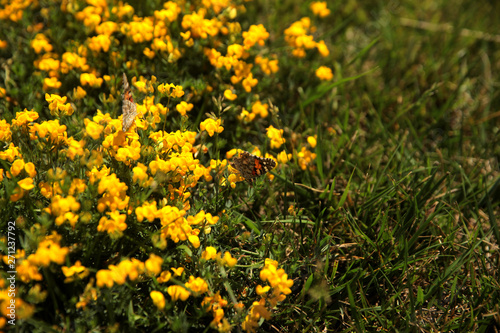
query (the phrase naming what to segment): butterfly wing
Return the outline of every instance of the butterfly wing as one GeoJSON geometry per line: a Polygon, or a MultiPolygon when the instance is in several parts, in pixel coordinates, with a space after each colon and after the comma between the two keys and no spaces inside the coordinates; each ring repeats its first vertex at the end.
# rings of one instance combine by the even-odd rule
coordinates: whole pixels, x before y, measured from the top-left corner
{"type": "Polygon", "coordinates": [[[122,121],[122,128],[125,132],[131,127],[134,122],[135,118],[137,114],[137,107],[133,99],[128,81],[124,72],[123,74],[123,85],[122,106],[122,110],[123,114],[122,121]]]}

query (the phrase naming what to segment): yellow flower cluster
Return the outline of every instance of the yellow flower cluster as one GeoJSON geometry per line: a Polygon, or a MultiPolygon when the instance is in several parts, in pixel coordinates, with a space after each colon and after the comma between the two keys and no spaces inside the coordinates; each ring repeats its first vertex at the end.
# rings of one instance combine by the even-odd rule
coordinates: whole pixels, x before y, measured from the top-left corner
{"type": "Polygon", "coordinates": [[[54,49],[45,35],[40,33],[36,35],[34,39],[30,42],[31,47],[34,49],[35,53],[39,54],[42,52],[50,52],[54,49]]]}
{"type": "Polygon", "coordinates": [[[21,20],[23,15],[24,10],[31,5],[32,5],[32,1],[24,0],[15,0],[3,3],[2,2],[3,9],[0,9],[0,20],[4,20],[8,19],[14,22],[17,22],[21,20]]]}
{"type": "Polygon", "coordinates": [[[99,270],[96,274],[96,285],[101,288],[104,287],[111,288],[115,284],[122,285],[126,282],[127,278],[132,281],[135,281],[144,271],[144,263],[134,258],[121,261],[118,265],[111,265],[106,269],[99,270]]]}
{"type": "Polygon", "coordinates": [[[306,54],[305,50],[310,49],[316,48],[323,57],[327,57],[329,54],[328,48],[322,39],[320,42],[315,42],[313,36],[308,34],[315,32],[315,27],[312,26],[309,17],[305,17],[298,21],[293,23],[290,27],[285,30],[285,40],[290,46],[294,48],[292,54],[296,57],[300,58],[304,58],[306,54]]]}
{"type": "Polygon", "coordinates": [[[56,116],[65,115],[72,115],[74,111],[73,108],[70,103],[66,103],[67,98],[66,96],[62,97],[54,94],[48,95],[50,94],[46,94],[45,97],[46,100],[49,104],[49,111],[50,109],[52,115],[58,115],[56,116]]]}
{"type": "Polygon", "coordinates": [[[290,294],[293,283],[283,269],[278,269],[278,262],[270,259],[266,259],[264,267],[260,273],[261,280],[270,284],[264,287],[258,285],[256,289],[258,295],[267,295],[259,301],[253,302],[251,308],[242,325],[242,328],[247,332],[255,332],[258,327],[258,321],[262,318],[269,320],[271,316],[270,309],[274,308],[278,303],[286,299],[286,295],[290,294]],[[269,310],[266,306],[269,303],[269,310]],[[272,287],[272,291],[269,295],[269,293],[272,287]]]}
{"type": "Polygon", "coordinates": [[[66,222],[67,222],[74,228],[78,220],[78,215],[75,213],[80,209],[80,205],[73,196],[69,196],[64,198],[59,195],[56,195],[52,197],[50,206],[45,209],[46,212],[55,216],[56,216],[55,223],[59,226],[66,222]]]}
{"type": "Polygon", "coordinates": [[[59,124],[59,120],[53,120],[45,121],[40,124],[36,123],[30,127],[30,140],[38,140],[42,143],[44,141],[39,139],[46,139],[49,144],[64,144],[67,139],[67,135],[66,131],[67,127],[59,124]]]}
{"type": "Polygon", "coordinates": [[[326,17],[326,16],[330,15],[330,11],[327,7],[327,3],[322,1],[313,1],[310,5],[310,9],[312,10],[313,14],[322,18],[326,17]]]}
{"type": "Polygon", "coordinates": [[[316,159],[317,155],[308,150],[307,149],[306,147],[302,147],[300,152],[297,153],[298,161],[299,165],[302,170],[306,170],[308,167],[312,170],[314,169],[314,165],[312,165],[312,162],[316,159]]]}
{"type": "MultiPolygon", "coordinates": [[[[243,45],[237,44],[228,45],[225,57],[215,49],[205,49],[205,53],[213,67],[220,68],[224,67],[227,71],[234,70],[234,74],[231,78],[231,83],[234,84],[241,82],[244,89],[248,93],[257,85],[258,81],[251,72],[253,65],[243,61],[250,56],[248,52],[255,44],[264,45],[265,40],[270,36],[263,25],[251,25],[248,31],[243,32],[242,36],[244,37],[243,45]]],[[[266,69],[266,73],[270,74],[273,70],[277,70],[277,62],[266,62],[263,58],[259,57],[257,61],[266,69]]]]}
{"type": "Polygon", "coordinates": [[[203,251],[201,256],[204,260],[208,261],[209,260],[215,260],[221,265],[225,265],[231,268],[235,266],[237,262],[237,259],[233,258],[230,253],[226,251],[223,256],[221,252],[217,252],[217,249],[211,246],[209,246],[203,251]]]}
{"type": "Polygon", "coordinates": [[[271,143],[270,144],[271,148],[280,148],[282,144],[286,142],[284,138],[283,137],[283,129],[278,129],[274,128],[272,125],[267,128],[267,137],[271,139],[271,143]]]}
{"type": "Polygon", "coordinates": [[[67,283],[72,282],[76,280],[81,280],[87,277],[90,273],[88,269],[84,266],[82,266],[80,261],[78,260],[74,265],[70,267],[66,266],[62,266],[62,271],[66,278],[64,282],[67,283]]]}
{"type": "Polygon", "coordinates": [[[222,125],[222,121],[223,120],[219,119],[214,120],[214,119],[209,118],[200,123],[200,130],[202,131],[206,131],[210,135],[208,136],[212,136],[216,133],[222,133],[224,129],[222,125]]]}
{"type": "MultiPolygon", "coordinates": [[[[9,142],[12,140],[12,136],[11,125],[4,119],[0,119],[0,141],[5,142],[9,142]]],[[[13,119],[13,123],[12,126],[16,126],[14,122],[17,121],[17,116],[16,119],[13,119]]]]}
{"type": "Polygon", "coordinates": [[[61,236],[54,231],[51,235],[45,237],[38,245],[36,252],[28,256],[28,258],[20,260],[16,268],[18,276],[25,284],[33,280],[40,281],[42,280],[42,276],[39,272],[39,267],[48,267],[53,262],[59,265],[64,264],[66,257],[69,252],[68,247],[61,247],[60,244],[61,236]]]}
{"type": "Polygon", "coordinates": [[[279,68],[278,64],[278,60],[272,60],[260,56],[256,56],[255,61],[255,63],[259,65],[264,73],[268,75],[278,72],[279,68]]]}
{"type": "Polygon", "coordinates": [[[157,88],[159,92],[165,96],[176,98],[182,97],[184,94],[183,87],[181,86],[176,85],[172,84],[161,84],[157,88]]]}
{"type": "Polygon", "coordinates": [[[262,104],[259,100],[252,104],[251,112],[246,111],[248,110],[243,109],[241,113],[238,117],[238,119],[244,122],[250,122],[254,120],[258,115],[262,118],[266,118],[269,114],[269,105],[266,103],[262,104]]]}
{"type": "Polygon", "coordinates": [[[220,292],[216,292],[214,296],[206,296],[201,304],[207,307],[206,311],[212,311],[214,318],[210,324],[211,327],[218,330],[220,332],[230,332],[231,326],[226,318],[224,318],[224,312],[223,308],[227,306],[228,302],[220,296],[220,292]]]}
{"type": "Polygon", "coordinates": [[[332,79],[333,78],[333,74],[331,69],[328,67],[324,66],[320,66],[315,72],[315,75],[321,80],[327,81],[332,79]]]}

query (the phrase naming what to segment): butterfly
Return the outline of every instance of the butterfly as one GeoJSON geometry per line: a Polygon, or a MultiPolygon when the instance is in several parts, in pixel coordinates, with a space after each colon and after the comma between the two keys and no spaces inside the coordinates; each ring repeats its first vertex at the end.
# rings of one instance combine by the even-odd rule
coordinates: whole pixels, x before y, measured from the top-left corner
{"type": "Polygon", "coordinates": [[[123,85],[122,106],[122,110],[123,114],[122,121],[122,128],[124,132],[128,131],[134,122],[135,118],[137,115],[137,107],[134,102],[128,81],[125,73],[123,73],[123,85]]]}
{"type": "Polygon", "coordinates": [[[246,181],[251,183],[256,178],[272,170],[276,165],[276,163],[273,159],[260,157],[249,153],[244,151],[240,153],[238,157],[233,158],[233,161],[229,164],[240,173],[240,175],[244,177],[246,181]]]}

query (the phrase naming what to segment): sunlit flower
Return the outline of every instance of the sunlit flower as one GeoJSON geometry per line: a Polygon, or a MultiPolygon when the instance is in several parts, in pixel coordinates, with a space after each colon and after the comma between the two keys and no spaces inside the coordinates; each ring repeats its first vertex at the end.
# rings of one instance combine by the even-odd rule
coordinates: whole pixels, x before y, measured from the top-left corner
{"type": "Polygon", "coordinates": [[[313,14],[322,18],[323,18],[329,15],[330,14],[330,10],[327,7],[327,3],[322,1],[315,1],[310,4],[310,9],[312,10],[313,14]]]}
{"type": "Polygon", "coordinates": [[[266,39],[269,38],[269,34],[266,30],[264,26],[261,24],[257,25],[251,25],[248,31],[242,33],[242,35],[244,39],[244,46],[247,51],[249,49],[256,44],[263,46],[266,39]]]}
{"type": "Polygon", "coordinates": [[[181,299],[183,301],[187,300],[190,296],[190,292],[185,289],[184,287],[177,285],[172,285],[167,288],[167,292],[171,297],[173,301],[178,301],[176,300],[181,299]]]}
{"type": "Polygon", "coordinates": [[[86,132],[92,139],[97,140],[101,137],[100,136],[104,129],[104,126],[94,122],[87,118],[84,119],[85,126],[85,130],[86,132]]]}
{"type": "Polygon", "coordinates": [[[102,51],[104,52],[108,52],[111,44],[111,40],[108,34],[102,34],[100,35],[89,38],[88,43],[88,48],[97,53],[102,51]]]}
{"type": "Polygon", "coordinates": [[[309,136],[308,138],[307,136],[307,141],[312,148],[315,148],[317,144],[316,136],[309,136]]]}
{"type": "Polygon", "coordinates": [[[44,78],[43,85],[43,90],[46,91],[50,89],[57,89],[61,87],[62,83],[55,77],[50,77],[52,78],[44,78]]]}
{"type": "Polygon", "coordinates": [[[205,260],[216,259],[217,255],[217,251],[216,248],[209,246],[203,251],[201,257],[205,260]]]}
{"type": "Polygon", "coordinates": [[[191,290],[194,294],[196,296],[200,295],[207,292],[208,290],[208,285],[202,278],[198,277],[190,276],[189,281],[185,283],[185,286],[191,290]]]}
{"type": "Polygon", "coordinates": [[[216,120],[209,118],[207,119],[200,123],[200,130],[202,131],[206,131],[210,135],[208,136],[212,136],[216,133],[214,132],[221,133],[224,129],[225,128],[221,126],[222,122],[221,118],[216,120]]]}
{"type": "Polygon", "coordinates": [[[152,300],[154,305],[160,310],[164,309],[166,303],[164,295],[161,292],[154,290],[150,292],[150,296],[152,300]]]}
{"type": "Polygon", "coordinates": [[[102,78],[97,78],[95,74],[91,73],[82,73],[80,76],[80,81],[82,85],[83,86],[88,85],[92,87],[97,88],[101,87],[103,80],[102,78]]]}
{"type": "Polygon", "coordinates": [[[331,80],[333,78],[333,74],[331,69],[330,68],[325,66],[322,66],[318,68],[315,73],[318,78],[325,81],[331,80]]]}
{"type": "Polygon", "coordinates": [[[39,54],[43,51],[44,52],[50,52],[54,49],[53,48],[46,36],[42,34],[37,34],[34,39],[30,42],[31,47],[34,49],[35,53],[39,54]]]}
{"type": "Polygon", "coordinates": [[[38,113],[32,110],[29,110],[25,109],[24,111],[20,112],[16,112],[16,118],[12,120],[12,125],[21,127],[22,126],[30,123],[34,121],[39,118],[39,117],[38,113]]]}
{"type": "Polygon", "coordinates": [[[238,96],[231,91],[232,90],[226,89],[224,92],[224,97],[227,99],[232,101],[236,99],[237,97],[238,96]]]}
{"type": "Polygon", "coordinates": [[[278,129],[274,128],[272,125],[267,128],[267,137],[271,139],[271,140],[270,144],[271,148],[280,148],[282,144],[283,144],[287,141],[283,138],[283,129],[278,129]]]}
{"type": "Polygon", "coordinates": [[[187,102],[183,101],[181,103],[176,106],[176,110],[182,115],[186,115],[186,112],[191,111],[194,105],[190,103],[185,103],[187,102]]]}
{"type": "Polygon", "coordinates": [[[148,260],[146,260],[145,265],[145,269],[147,274],[156,276],[156,275],[160,274],[161,270],[161,266],[163,262],[162,258],[154,254],[150,254],[150,256],[148,260]]]}

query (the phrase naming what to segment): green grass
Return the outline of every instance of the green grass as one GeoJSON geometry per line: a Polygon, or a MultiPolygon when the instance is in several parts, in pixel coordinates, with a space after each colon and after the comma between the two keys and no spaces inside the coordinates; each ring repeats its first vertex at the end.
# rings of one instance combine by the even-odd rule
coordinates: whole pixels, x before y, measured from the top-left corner
{"type": "MultiPolygon", "coordinates": [[[[212,67],[200,46],[214,47],[202,40],[175,62],[163,56],[148,60],[141,52],[147,43],[136,45],[117,33],[120,44],[112,49],[122,55],[113,59],[103,52],[87,61],[103,75],[155,75],[160,83],[182,85],[187,93],[182,99],[195,105],[184,119],[173,111],[161,120],[169,132],[185,128],[199,133],[195,145],[205,144],[208,152],[196,156],[205,167],[213,159],[223,159],[232,148],[251,150],[254,146],[275,156],[284,149],[294,157],[271,172],[274,180],[260,179],[252,186],[242,181],[233,188],[220,186],[213,170],[214,181],[200,181],[190,189],[188,216],[203,210],[221,218],[209,233],[200,232],[200,249],[187,242],[175,243],[168,239],[167,249],[157,249],[150,238],[162,228],[157,217],[154,223],[138,222],[135,212],[128,216],[123,238],[111,240],[107,233],[95,231],[104,213],[97,211],[98,187],[91,184],[77,199],[92,218],[73,229],[68,223],[56,227],[53,216],[41,213],[51,202],[36,188],[18,203],[9,201],[16,183],[5,177],[0,186],[2,231],[8,221],[17,220],[17,248],[25,248],[27,256],[35,252],[42,237],[55,230],[62,236],[61,245],[73,248],[63,264],[71,267],[77,259],[90,269],[90,276],[67,285],[58,263],[40,269],[44,279],[27,283],[17,280],[18,296],[36,308],[32,317],[18,321],[16,331],[204,331],[209,331],[213,316],[200,305],[201,296],[184,302],[170,300],[164,285],[147,276],[110,288],[98,288],[98,297],[84,311],[74,307],[93,275],[129,257],[146,262],[152,252],[164,258],[162,270],[183,266],[187,272],[167,285],[183,285],[190,275],[203,277],[212,292],[219,292],[231,304],[244,303],[244,313],[225,307],[225,315],[237,333],[252,303],[261,299],[255,292],[265,257],[276,260],[294,282],[291,293],[276,307],[268,307],[273,317],[259,323],[261,332],[363,332],[367,331],[454,332],[495,332],[500,330],[500,207],[500,96],[497,77],[500,70],[499,5],[493,2],[451,1],[369,2],[353,0],[345,2],[327,1],[331,14],[326,20],[312,16],[307,2],[248,2],[236,20],[244,31],[261,22],[270,34],[265,46],[252,49],[252,57],[259,54],[279,60],[279,72],[268,76],[254,69],[260,83],[246,94],[239,83],[232,86],[239,98],[235,101],[214,102],[228,87],[232,73],[212,67]],[[317,28],[313,39],[325,41],[331,52],[327,58],[309,50],[305,58],[296,59],[283,39],[283,30],[306,15],[317,28]],[[235,269],[200,261],[201,252],[210,245],[239,259],[235,269]],[[236,119],[242,108],[249,110],[256,99],[275,106],[269,117],[246,123],[236,119]],[[199,130],[199,124],[212,112],[223,120],[224,131],[212,138],[199,130]],[[284,131],[285,145],[273,150],[265,133],[269,124],[284,131]],[[305,146],[317,156],[305,170],[301,169],[296,155],[305,146]],[[168,304],[161,312],[151,303],[150,290],[163,291],[168,304]],[[331,67],[335,78],[324,83],[313,74],[320,65],[331,67]],[[41,301],[28,292],[38,283],[49,294],[41,301]],[[317,147],[308,146],[307,137],[317,135],[317,147]],[[125,61],[139,60],[133,68],[126,68],[125,61]]],[[[37,9],[27,13],[21,22],[0,21],[9,47],[0,51],[0,62],[4,64],[0,84],[12,99],[0,99],[1,116],[9,122],[25,108],[38,110],[42,120],[57,119],[49,112],[40,76],[32,76],[36,57],[29,45],[35,34],[26,28],[46,16],[37,9]]],[[[87,89],[88,96],[75,102],[78,111],[71,117],[60,117],[71,135],[89,141],[88,150],[100,149],[103,139],[92,141],[85,134],[84,118],[91,119],[99,108],[116,119],[120,114],[121,102],[105,102],[109,95],[119,98],[121,80],[98,89],[87,89]]],[[[155,177],[159,187],[144,188],[132,182],[132,168],[107,155],[104,161],[129,188],[130,204],[135,208],[147,200],[183,208],[179,196],[171,197],[167,186],[179,187],[174,173],[155,177]]],[[[25,161],[36,163],[38,182],[49,179],[49,171],[59,167],[67,171],[66,188],[73,178],[86,178],[87,166],[64,159],[17,131],[12,140],[22,147],[25,161]]],[[[69,48],[69,38],[83,42],[91,33],[67,21],[70,16],[54,10],[52,19],[68,29],[48,32],[58,54],[69,48]]],[[[61,77],[60,96],[69,96],[80,82],[78,70],[61,77]]],[[[144,147],[157,147],[146,131],[137,130],[142,146],[140,162],[147,166],[154,159],[144,147]]],[[[147,5],[131,2],[139,16],[151,15],[161,5],[151,0],[147,5]]],[[[172,99],[156,99],[175,111],[172,99]]],[[[221,38],[223,48],[237,42],[221,38]]],[[[179,23],[171,25],[172,32],[183,31],[179,23]]],[[[150,95],[135,91],[136,101],[150,95]]],[[[12,163],[1,160],[3,169],[8,171],[12,163]]]]}

